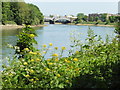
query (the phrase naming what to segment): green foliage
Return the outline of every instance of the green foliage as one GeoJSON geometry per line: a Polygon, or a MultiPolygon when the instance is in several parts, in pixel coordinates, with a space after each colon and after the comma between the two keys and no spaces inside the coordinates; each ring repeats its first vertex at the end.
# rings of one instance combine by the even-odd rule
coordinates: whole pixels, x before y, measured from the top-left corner
{"type": "MultiPolygon", "coordinates": [[[[4,70],[2,72],[2,77],[3,81],[2,84],[3,88],[120,88],[119,83],[120,85],[120,76],[119,78],[120,72],[120,53],[118,49],[118,39],[114,38],[110,41],[108,37],[107,36],[106,41],[102,41],[100,36],[94,35],[93,31],[89,29],[88,34],[88,36],[85,43],[80,43],[80,41],[75,38],[74,38],[73,42],[76,43],[70,48],[81,47],[76,52],[72,52],[73,54],[67,57],[61,57],[66,48],[64,47],[61,48],[61,53],[60,55],[54,52],[58,49],[58,47],[54,47],[54,51],[51,55],[51,58],[48,59],[44,58],[44,57],[48,51],[53,45],[51,42],[48,46],[44,44],[41,50],[34,49],[33,45],[34,41],[34,36],[36,36],[33,29],[31,29],[28,25],[27,27],[23,29],[23,31],[19,36],[18,44],[16,49],[23,55],[24,53],[24,57],[19,57],[18,59],[16,55],[12,60],[8,59],[8,64],[4,65],[3,66],[4,70]]],[[[72,34],[75,36],[77,35],[72,34]]]]}
{"type": "Polygon", "coordinates": [[[27,4],[24,2],[2,2],[2,23],[4,24],[5,21],[13,21],[17,23],[17,25],[27,24],[28,25],[34,25],[43,24],[43,15],[37,6],[36,6],[32,4],[27,4]]]}
{"type": "Polygon", "coordinates": [[[23,57],[25,53],[24,50],[26,48],[27,48],[32,51],[36,50],[33,46],[33,44],[37,44],[37,42],[34,37],[38,35],[35,34],[35,30],[31,28],[30,29],[30,25],[28,25],[24,28],[23,28],[21,33],[19,34],[21,35],[18,35],[19,40],[18,38],[16,46],[19,47],[19,50],[16,50],[16,54],[21,54],[18,56],[22,56],[23,57]]]}
{"type": "Polygon", "coordinates": [[[9,24],[10,25],[11,24],[15,25],[17,24],[13,21],[6,21],[5,20],[4,25],[9,24]]]}

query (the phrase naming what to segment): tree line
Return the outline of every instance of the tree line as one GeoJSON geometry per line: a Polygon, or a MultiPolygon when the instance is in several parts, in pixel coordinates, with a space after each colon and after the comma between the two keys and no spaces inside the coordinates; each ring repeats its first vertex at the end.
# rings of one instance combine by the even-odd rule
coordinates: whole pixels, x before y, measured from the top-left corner
{"type": "Polygon", "coordinates": [[[1,20],[3,25],[10,24],[15,24],[20,25],[24,24],[29,25],[35,25],[42,24],[44,23],[43,19],[44,17],[43,15],[37,6],[32,4],[28,4],[24,2],[2,2],[2,20],[1,20]]]}
{"type": "Polygon", "coordinates": [[[113,16],[115,15],[111,16],[108,16],[107,13],[101,14],[93,14],[92,16],[92,14],[88,16],[86,15],[83,14],[85,13],[78,13],[77,15],[77,19],[75,21],[76,25],[77,23],[90,22],[103,23],[107,24],[111,23],[115,23],[119,20],[118,19],[120,16],[113,16]]]}

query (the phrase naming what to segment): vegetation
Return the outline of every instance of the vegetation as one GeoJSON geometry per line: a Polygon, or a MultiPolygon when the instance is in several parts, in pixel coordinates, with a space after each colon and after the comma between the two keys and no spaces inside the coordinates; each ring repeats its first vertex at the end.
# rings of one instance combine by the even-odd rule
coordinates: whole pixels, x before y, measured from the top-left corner
{"type": "Polygon", "coordinates": [[[93,24],[98,25],[96,24],[108,25],[106,24],[111,25],[115,25],[118,19],[118,16],[110,16],[108,17],[106,13],[104,14],[96,14],[92,16],[91,14],[91,16],[87,16],[82,13],[78,13],[77,15],[77,19],[73,22],[76,24],[80,23],[83,24],[93,24]]]}
{"type": "Polygon", "coordinates": [[[8,58],[8,62],[3,65],[2,77],[3,81],[2,84],[3,88],[77,88],[75,87],[84,88],[120,88],[120,76],[119,78],[120,72],[120,53],[118,49],[118,47],[119,47],[117,38],[113,38],[111,41],[107,36],[106,41],[102,41],[100,36],[94,35],[94,33],[92,30],[88,30],[88,38],[86,39],[86,43],[80,43],[79,39],[75,38],[73,38],[73,45],[71,45],[71,48],[75,48],[79,47],[78,51],[72,52],[70,50],[70,56],[66,57],[62,57],[62,55],[66,49],[65,47],[61,47],[61,54],[55,53],[58,49],[58,47],[54,47],[54,51],[51,55],[51,58],[48,59],[44,58],[44,57],[48,51],[53,45],[52,43],[49,43],[49,45],[43,45],[42,49],[40,50],[37,49],[33,47],[33,43],[37,44],[36,43],[35,39],[34,39],[36,35],[34,31],[30,26],[26,26],[18,37],[19,37],[18,41],[16,46],[12,46],[16,51],[16,53],[13,58],[12,60],[8,58]]]}
{"type": "Polygon", "coordinates": [[[32,4],[27,4],[24,2],[2,2],[2,23],[3,25],[10,24],[14,24],[16,23],[18,25],[26,24],[27,25],[34,25],[43,24],[43,15],[40,11],[38,7],[32,4]],[[9,22],[14,22],[12,23],[7,23],[9,22]]]}

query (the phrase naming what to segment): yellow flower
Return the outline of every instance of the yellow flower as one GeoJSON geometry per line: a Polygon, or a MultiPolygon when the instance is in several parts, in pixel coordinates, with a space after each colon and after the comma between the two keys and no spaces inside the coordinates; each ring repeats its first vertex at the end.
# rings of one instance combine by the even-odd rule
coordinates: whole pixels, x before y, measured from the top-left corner
{"type": "Polygon", "coordinates": [[[32,38],[36,36],[34,34],[30,34],[30,35],[28,36],[32,38]]]}
{"type": "Polygon", "coordinates": [[[57,57],[55,60],[56,62],[59,61],[57,57]]]}
{"type": "Polygon", "coordinates": [[[35,55],[38,53],[36,52],[31,53],[35,55]]]}
{"type": "Polygon", "coordinates": [[[35,79],[30,79],[31,82],[35,81],[33,80],[35,79]]]}
{"type": "Polygon", "coordinates": [[[29,51],[29,49],[28,48],[24,48],[25,51],[29,51]]]}
{"type": "Polygon", "coordinates": [[[32,50],[31,52],[30,50],[29,54],[33,54],[32,50]]]}
{"type": "Polygon", "coordinates": [[[47,59],[47,61],[50,61],[50,59],[47,59]]]}
{"type": "Polygon", "coordinates": [[[58,77],[60,77],[60,74],[55,75],[58,77]]]}
{"type": "Polygon", "coordinates": [[[34,62],[34,59],[29,60],[32,62],[34,62]]]}
{"type": "Polygon", "coordinates": [[[29,54],[33,54],[36,55],[37,53],[38,52],[34,52],[30,51],[29,54]]]}
{"type": "Polygon", "coordinates": [[[34,70],[30,70],[30,73],[34,73],[34,70]]]}
{"type": "Polygon", "coordinates": [[[66,59],[65,60],[66,63],[69,63],[72,62],[66,59]]]}
{"type": "Polygon", "coordinates": [[[78,54],[79,52],[80,51],[76,51],[75,54],[78,54]]]}
{"type": "Polygon", "coordinates": [[[26,62],[22,63],[25,65],[28,65],[28,63],[26,62]]]}
{"type": "Polygon", "coordinates": [[[74,69],[77,71],[79,71],[79,68],[74,69]]]}
{"type": "Polygon", "coordinates": [[[36,83],[36,81],[33,82],[36,83]]]}
{"type": "Polygon", "coordinates": [[[43,45],[44,48],[48,47],[46,46],[48,45],[43,45]]]}
{"type": "Polygon", "coordinates": [[[62,46],[62,50],[65,50],[67,48],[63,47],[62,46]]]}
{"type": "Polygon", "coordinates": [[[55,53],[56,54],[51,55],[57,57],[59,55],[55,53]]]}
{"type": "Polygon", "coordinates": [[[29,27],[30,27],[30,25],[26,25],[29,27]]]}
{"type": "Polygon", "coordinates": [[[46,67],[46,71],[49,71],[51,69],[47,68],[46,67]]]}
{"type": "Polygon", "coordinates": [[[76,58],[74,58],[73,61],[78,61],[78,59],[76,58]]]}
{"type": "Polygon", "coordinates": [[[45,54],[48,52],[44,51],[42,52],[45,54]]]}
{"type": "Polygon", "coordinates": [[[54,49],[58,50],[58,47],[54,47],[54,49]]]}
{"type": "Polygon", "coordinates": [[[38,59],[37,57],[36,61],[40,61],[39,57],[38,59]]]}
{"type": "Polygon", "coordinates": [[[66,80],[66,83],[69,83],[69,80],[66,80]]]}
{"type": "Polygon", "coordinates": [[[43,55],[40,53],[38,53],[38,55],[43,55]]]}
{"type": "Polygon", "coordinates": [[[35,80],[40,80],[37,78],[35,78],[35,80]]]}
{"type": "Polygon", "coordinates": [[[12,76],[14,74],[10,73],[9,76],[12,76]]]}
{"type": "Polygon", "coordinates": [[[51,43],[49,43],[49,46],[53,46],[53,44],[51,43]]]}
{"type": "Polygon", "coordinates": [[[29,75],[25,75],[26,78],[27,76],[27,78],[31,76],[29,75]]]}
{"type": "Polygon", "coordinates": [[[49,65],[53,65],[53,63],[48,63],[49,65]]]}

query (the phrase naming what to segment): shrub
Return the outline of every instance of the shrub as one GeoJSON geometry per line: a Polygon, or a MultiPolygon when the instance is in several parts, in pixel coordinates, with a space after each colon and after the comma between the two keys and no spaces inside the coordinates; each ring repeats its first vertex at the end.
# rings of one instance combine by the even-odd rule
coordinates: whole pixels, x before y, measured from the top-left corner
{"type": "Polygon", "coordinates": [[[9,24],[10,25],[18,25],[13,21],[4,21],[3,24],[5,25],[9,24]]]}
{"type": "MultiPolygon", "coordinates": [[[[25,43],[23,43],[16,45],[18,46],[20,50],[20,55],[22,52],[22,56],[24,53],[24,57],[20,57],[18,58],[16,54],[14,58],[13,56],[13,60],[8,60],[9,63],[6,66],[4,63],[3,68],[2,75],[3,83],[2,81],[3,88],[77,88],[75,87],[82,88],[118,88],[120,83],[120,77],[119,79],[120,71],[119,73],[120,60],[119,62],[120,54],[118,48],[118,42],[116,38],[115,38],[111,41],[108,40],[110,39],[106,39],[106,42],[103,41],[95,35],[93,31],[89,30],[88,33],[88,38],[86,39],[86,43],[82,44],[80,44],[78,40],[75,39],[74,42],[75,44],[71,47],[73,48],[78,47],[82,48],[71,55],[67,57],[62,57],[63,52],[67,49],[65,47],[61,47],[61,54],[55,53],[54,51],[51,55],[51,58],[48,59],[44,58],[44,57],[48,51],[53,45],[52,43],[49,43],[49,45],[43,45],[42,49],[40,50],[34,49],[33,46],[32,41],[33,43],[34,37],[32,36],[34,36],[33,32],[31,32],[31,28],[27,27],[22,30],[25,31],[20,34],[18,42],[26,40],[25,38],[29,38],[31,40],[27,40],[30,41],[25,44],[27,44],[31,43],[30,45],[20,46],[25,43]],[[29,34],[33,34],[31,35],[25,35],[29,33],[29,34]]],[[[59,48],[55,47],[54,49],[55,51],[59,48]]]]}

